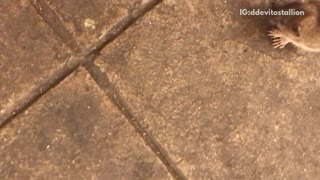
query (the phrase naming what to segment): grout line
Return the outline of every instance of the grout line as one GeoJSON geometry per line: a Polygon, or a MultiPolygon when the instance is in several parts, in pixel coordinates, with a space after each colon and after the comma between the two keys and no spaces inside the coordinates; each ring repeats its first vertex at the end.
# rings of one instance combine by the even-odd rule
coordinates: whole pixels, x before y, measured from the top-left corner
{"type": "Polygon", "coordinates": [[[98,85],[99,87],[105,94],[114,104],[117,108],[125,117],[134,128],[135,130],[145,142],[146,144],[152,151],[160,160],[171,174],[173,178],[180,180],[185,180],[187,179],[180,169],[176,167],[174,162],[170,158],[167,151],[163,147],[143,126],[141,123],[141,118],[135,116],[131,109],[119,94],[110,81],[107,74],[103,73],[99,67],[93,62],[87,62],[84,66],[94,80],[98,85]]]}
{"type": "MultiPolygon", "coordinates": [[[[129,26],[135,22],[146,13],[163,0],[150,0],[141,7],[135,10],[135,12],[125,17],[114,25],[95,43],[80,53],[78,53],[71,57],[64,63],[59,67],[52,72],[49,76],[39,80],[39,82],[29,89],[19,95],[13,103],[6,104],[0,112],[0,129],[11,120],[35,102],[39,98],[43,95],[48,91],[53,88],[57,85],[73,72],[78,66],[87,62],[94,61],[95,57],[99,52],[103,48],[115,39],[125,31],[129,26]]],[[[38,2],[43,2],[43,0],[28,0],[33,4],[35,8],[38,8],[42,15],[46,15],[43,12],[44,8],[43,4],[38,4],[38,2]]],[[[49,27],[54,27],[53,25],[49,27]]]]}
{"type": "MultiPolygon", "coordinates": [[[[53,73],[49,78],[42,81],[37,85],[31,88],[29,92],[22,95],[15,103],[17,107],[13,105],[8,107],[4,114],[0,114],[0,129],[12,119],[34,103],[39,98],[48,91],[62,81],[74,71],[79,65],[83,64],[85,68],[98,85],[100,89],[104,91],[106,96],[111,100],[120,112],[124,115],[135,130],[145,142],[146,144],[164,165],[172,176],[176,179],[182,180],[187,179],[178,167],[176,167],[170,158],[167,152],[155,138],[143,128],[140,118],[136,117],[124,100],[121,97],[111,83],[107,75],[103,73],[97,65],[93,62],[103,48],[115,39],[132,24],[155,6],[163,0],[150,0],[143,3],[142,8],[138,8],[137,10],[133,11],[126,17],[121,20],[114,26],[100,39],[90,48],[78,56],[72,57],[60,68],[53,73]]],[[[37,12],[50,27],[54,32],[74,53],[78,54],[81,50],[77,42],[61,21],[56,13],[42,0],[30,0],[30,3],[33,5],[37,12]]]]}
{"type": "Polygon", "coordinates": [[[51,7],[43,0],[29,0],[30,3],[48,26],[53,30],[56,35],[58,35],[61,40],[70,48],[71,48],[73,52],[79,53],[81,50],[78,45],[76,40],[74,39],[72,34],[65,26],[51,7]]]}

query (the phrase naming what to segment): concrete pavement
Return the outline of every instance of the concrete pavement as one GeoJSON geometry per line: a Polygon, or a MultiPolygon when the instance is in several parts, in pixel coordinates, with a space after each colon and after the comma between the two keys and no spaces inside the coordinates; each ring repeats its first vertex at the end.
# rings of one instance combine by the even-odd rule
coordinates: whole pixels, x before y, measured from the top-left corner
{"type": "MultiPolygon", "coordinates": [[[[249,1],[203,1],[170,0],[162,2],[132,25],[122,34],[95,55],[96,61],[77,68],[64,80],[36,100],[32,101],[28,107],[20,111],[0,128],[0,173],[1,179],[315,179],[320,176],[319,160],[320,132],[318,95],[320,91],[318,54],[301,54],[291,47],[281,50],[274,50],[265,34],[265,22],[263,17],[239,16],[239,8],[248,7],[249,1]]],[[[94,44],[110,27],[126,18],[127,11],[135,12],[139,7],[139,2],[125,1],[69,1],[63,2],[46,0],[32,1],[1,1],[1,13],[0,52],[0,108],[2,112],[10,103],[14,107],[24,102],[18,98],[44,79],[49,78],[56,69],[94,44]]]]}

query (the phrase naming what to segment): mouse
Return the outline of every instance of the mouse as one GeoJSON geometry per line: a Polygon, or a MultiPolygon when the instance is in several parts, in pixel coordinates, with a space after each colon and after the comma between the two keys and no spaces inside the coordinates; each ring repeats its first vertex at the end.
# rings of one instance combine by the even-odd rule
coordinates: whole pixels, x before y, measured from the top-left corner
{"type": "Polygon", "coordinates": [[[320,52],[320,1],[304,0],[286,4],[278,3],[280,4],[274,3],[273,10],[277,11],[294,9],[296,11],[301,11],[305,12],[301,15],[285,15],[271,16],[269,21],[272,28],[266,34],[271,38],[273,47],[279,49],[283,48],[290,43],[299,48],[305,51],[314,52],[320,52]]]}

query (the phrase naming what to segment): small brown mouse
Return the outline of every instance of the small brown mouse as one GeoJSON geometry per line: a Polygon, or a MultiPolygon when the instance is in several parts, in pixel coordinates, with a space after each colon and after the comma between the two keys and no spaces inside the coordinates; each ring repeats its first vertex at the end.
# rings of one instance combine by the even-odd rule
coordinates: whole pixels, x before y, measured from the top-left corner
{"type": "Polygon", "coordinates": [[[289,43],[291,43],[297,47],[302,49],[306,51],[320,52],[320,1],[314,1],[310,0],[308,1],[304,0],[304,1],[295,2],[287,4],[275,4],[273,10],[277,11],[294,9],[296,11],[302,11],[305,13],[302,15],[286,15],[272,16],[270,21],[273,27],[268,33],[272,40],[272,47],[281,49],[289,43]]]}

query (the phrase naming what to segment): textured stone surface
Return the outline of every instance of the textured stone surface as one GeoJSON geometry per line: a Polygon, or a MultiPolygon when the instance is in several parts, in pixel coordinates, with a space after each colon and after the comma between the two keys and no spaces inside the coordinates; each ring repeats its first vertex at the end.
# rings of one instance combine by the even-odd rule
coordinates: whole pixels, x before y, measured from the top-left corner
{"type": "Polygon", "coordinates": [[[93,1],[89,0],[70,0],[66,1],[46,0],[61,19],[65,24],[67,28],[71,31],[76,39],[85,46],[89,44],[94,43],[111,25],[127,15],[128,11],[134,7],[135,2],[139,2],[136,0],[107,0],[109,1],[101,0],[97,0],[93,1]]]}
{"type": "Polygon", "coordinates": [[[319,68],[318,55],[306,54],[298,55],[292,47],[281,51],[272,49],[265,35],[264,17],[249,17],[239,16],[239,8],[246,7],[245,2],[181,1],[166,1],[115,42],[111,48],[105,50],[100,66],[110,73],[114,83],[131,104],[144,118],[144,123],[167,149],[172,157],[189,179],[262,179],[285,178],[312,179],[319,176],[319,144],[319,105],[316,101],[319,90],[319,68]]]}
{"type": "Polygon", "coordinates": [[[49,26],[46,25],[27,0],[16,1],[8,1],[2,0],[1,2],[0,11],[6,13],[0,13],[0,30],[0,82],[0,110],[4,105],[4,104],[13,102],[19,94],[23,93],[26,89],[36,83],[42,78],[49,74],[51,70],[63,62],[68,56],[68,49],[63,45],[52,31],[49,26]]]}
{"type": "Polygon", "coordinates": [[[9,125],[0,131],[0,176],[4,179],[119,179],[171,179],[165,168],[149,149],[123,116],[116,109],[97,87],[85,72],[82,70],[70,77],[58,87],[51,92],[47,94],[35,105],[17,118],[9,125]]]}
{"type": "MultiPolygon", "coordinates": [[[[265,34],[266,28],[265,17],[239,16],[239,9],[264,4],[264,0],[256,1],[248,0],[232,1],[166,0],[127,30],[124,34],[102,51],[96,62],[103,72],[108,75],[121,97],[151,136],[159,142],[173,162],[172,166],[178,168],[189,179],[317,179],[320,175],[320,125],[319,121],[320,105],[318,98],[320,91],[319,54],[304,54],[291,47],[280,50],[273,50],[265,34]]],[[[172,179],[165,166],[150,149],[129,122],[91,79],[89,74],[81,67],[58,86],[41,98],[25,111],[0,129],[0,179],[172,179]]],[[[0,35],[0,108],[4,105],[48,75],[71,55],[65,44],[72,36],[60,40],[26,0],[16,1],[2,1],[0,8],[1,12],[0,35]]],[[[133,1],[56,1],[46,0],[66,28],[81,46],[72,49],[84,49],[96,41],[105,30],[127,14],[127,10],[135,6],[133,1]]],[[[69,35],[65,30],[61,35],[69,35]]]]}

